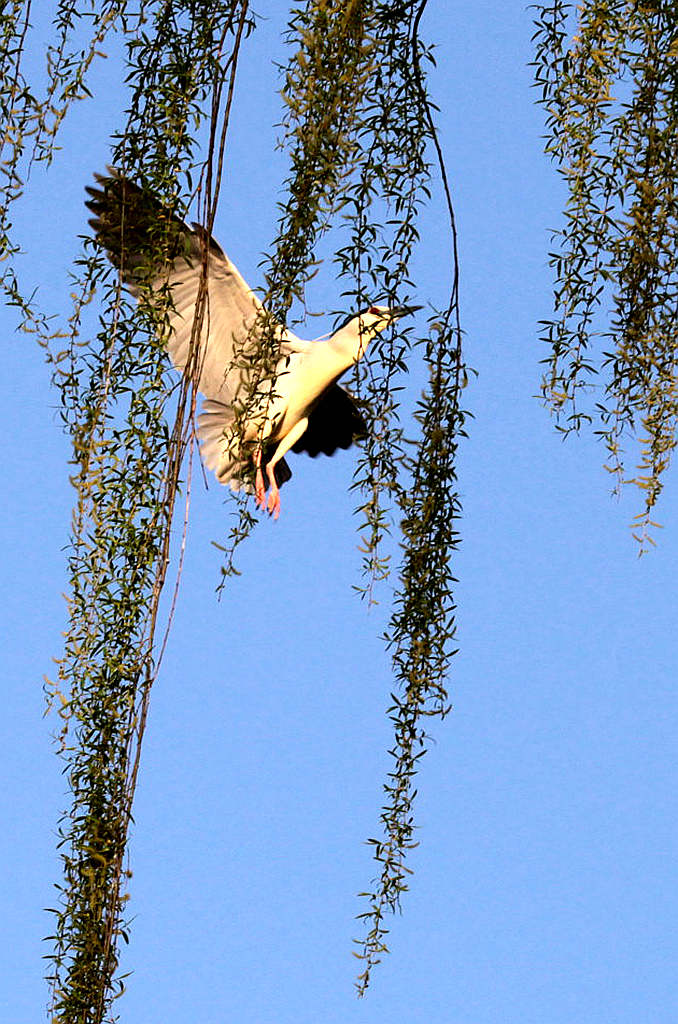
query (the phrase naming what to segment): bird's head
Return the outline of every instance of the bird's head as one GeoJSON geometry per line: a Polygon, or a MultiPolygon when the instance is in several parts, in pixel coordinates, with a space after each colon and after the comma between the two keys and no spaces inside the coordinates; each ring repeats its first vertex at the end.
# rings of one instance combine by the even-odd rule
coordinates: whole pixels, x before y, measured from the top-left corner
{"type": "Polygon", "coordinates": [[[380,333],[400,318],[416,312],[421,306],[408,306],[392,307],[373,305],[353,316],[349,317],[333,335],[332,341],[351,353],[351,362],[357,362],[364,354],[369,343],[380,333]]]}
{"type": "Polygon", "coordinates": [[[356,329],[372,338],[402,317],[413,313],[420,309],[420,306],[408,306],[392,307],[373,305],[359,312],[349,323],[355,324],[356,329]]]}

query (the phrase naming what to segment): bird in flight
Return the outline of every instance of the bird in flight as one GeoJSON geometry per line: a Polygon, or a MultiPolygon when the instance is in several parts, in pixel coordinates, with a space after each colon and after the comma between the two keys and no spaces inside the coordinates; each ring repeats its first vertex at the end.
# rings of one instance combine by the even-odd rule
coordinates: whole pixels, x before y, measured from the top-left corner
{"type": "Polygon", "coordinates": [[[203,461],[221,483],[255,492],[257,505],[277,519],[280,511],[280,488],[292,475],[284,456],[289,452],[332,455],[338,448],[345,449],[368,432],[365,422],[349,393],[336,382],[363,356],[370,341],[397,319],[421,307],[371,306],[348,318],[330,337],[311,343],[276,325],[270,326],[270,317],[222,249],[200,224],[186,225],[149,192],[110,167],[107,175],[95,175],[97,187],[88,187],[87,207],[95,216],[89,221],[99,242],[134,294],[144,285],[147,295],[168,294],[167,348],[175,369],[182,373],[189,362],[203,263],[206,258],[207,286],[203,323],[197,345],[197,387],[205,399],[196,425],[203,461]],[[266,360],[261,351],[261,339],[265,331],[272,332],[274,354],[266,360]]]}

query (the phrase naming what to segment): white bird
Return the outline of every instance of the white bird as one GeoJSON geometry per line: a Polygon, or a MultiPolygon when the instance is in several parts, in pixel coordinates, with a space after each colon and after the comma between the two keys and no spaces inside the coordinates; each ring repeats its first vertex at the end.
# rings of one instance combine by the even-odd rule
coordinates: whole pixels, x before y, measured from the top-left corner
{"type": "Polygon", "coordinates": [[[370,341],[396,319],[421,307],[372,306],[351,317],[327,340],[308,342],[277,326],[274,331],[276,352],[267,373],[257,355],[266,317],[260,302],[223,251],[198,223],[189,227],[167,211],[155,197],[110,167],[108,176],[95,175],[99,188],[86,188],[91,198],[86,205],[95,216],[89,222],[100,242],[134,294],[142,281],[152,291],[169,291],[167,347],[175,368],[183,373],[188,360],[202,268],[203,248],[207,241],[207,300],[198,350],[198,388],[205,400],[196,426],[204,462],[221,483],[251,491],[253,479],[257,504],[277,518],[280,510],[279,487],[292,476],[284,457],[288,451],[330,455],[367,433],[365,421],[348,393],[336,381],[364,355],[370,341]],[[154,242],[157,249],[163,241],[167,257],[146,267],[154,242]]]}

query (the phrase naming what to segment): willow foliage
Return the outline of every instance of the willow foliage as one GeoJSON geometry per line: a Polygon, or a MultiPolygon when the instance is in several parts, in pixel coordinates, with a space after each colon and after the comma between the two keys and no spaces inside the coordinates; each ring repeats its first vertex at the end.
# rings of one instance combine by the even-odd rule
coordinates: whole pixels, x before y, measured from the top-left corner
{"type": "MultiPolygon", "coordinates": [[[[50,972],[52,1020],[65,1024],[96,1024],[113,1019],[113,1001],[125,988],[119,969],[120,942],[128,939],[126,846],[150,694],[170,624],[160,616],[161,597],[181,558],[170,542],[177,498],[189,485],[197,352],[178,386],[169,371],[165,348],[169,297],[152,299],[142,284],[138,303],[132,301],[91,239],[77,264],[78,298],[67,329],[56,329],[21,288],[13,259],[19,248],[11,227],[11,204],[22,194],[31,163],[52,161],[60,128],[74,101],[89,98],[88,74],[109,32],[116,30],[124,44],[129,102],[112,145],[112,164],[158,196],[166,213],[141,257],[151,267],[172,252],[176,220],[197,198],[201,223],[210,231],[214,222],[238,57],[256,23],[246,0],[62,0],[56,6],[53,43],[47,51],[47,92],[39,96],[22,75],[22,55],[30,40],[31,3],[12,2],[0,17],[3,133],[2,282],[8,300],[20,307],[24,325],[47,347],[73,452],[74,509],[70,553],[69,625],[57,680],[48,687],[62,717],[61,750],[73,800],[59,823],[62,864],[50,972]],[[102,301],[98,331],[86,331],[95,290],[102,301]]],[[[355,385],[372,418],[373,430],[355,471],[367,594],[391,569],[382,546],[386,533],[399,531],[402,553],[397,594],[387,635],[397,684],[389,711],[394,726],[393,763],[386,785],[381,838],[372,841],[379,873],[368,897],[358,990],[365,992],[372,968],[386,949],[384,915],[397,909],[408,880],[407,853],[414,844],[414,780],[426,743],[425,721],[449,708],[445,684],[454,633],[451,556],[457,541],[456,449],[465,424],[459,398],[464,382],[458,308],[454,219],[425,84],[424,66],[432,58],[417,32],[426,1],[310,0],[293,5],[288,26],[289,63],[282,70],[284,114],[281,143],[290,157],[278,228],[265,268],[264,328],[252,361],[267,373],[275,357],[272,318],[284,323],[318,265],[317,244],[331,227],[336,234],[335,262],[351,305],[409,303],[415,290],[407,272],[421,206],[429,197],[434,159],[443,181],[451,218],[450,301],[431,315],[428,334],[416,338],[405,329],[383,337],[357,371],[355,385]],[[428,384],[415,412],[416,438],[401,422],[398,404],[401,375],[414,360],[426,369],[428,384]]],[[[240,500],[238,524],[224,541],[223,583],[234,570],[233,551],[257,523],[247,500],[240,500]]],[[[204,279],[193,334],[194,350],[204,312],[204,279]]]]}
{"type": "MultiPolygon", "coordinates": [[[[413,338],[407,329],[381,338],[363,363],[356,366],[358,392],[365,389],[374,427],[366,443],[353,486],[360,495],[365,577],[364,593],[371,596],[373,585],[389,572],[388,559],[381,553],[384,534],[391,531],[393,509],[398,513],[403,554],[393,612],[385,638],[393,657],[394,674],[401,690],[393,695],[389,713],[394,727],[393,762],[386,785],[381,838],[371,840],[379,870],[373,890],[364,894],[370,906],[362,915],[368,931],[356,955],[364,962],[357,986],[361,996],[369,984],[371,968],[386,950],[384,913],[396,911],[407,886],[406,852],[415,845],[413,816],[414,780],[427,738],[423,723],[432,715],[444,716],[448,709],[445,683],[454,632],[452,584],[450,557],[457,541],[455,526],[459,511],[454,458],[465,421],[459,398],[465,381],[458,314],[456,230],[448,191],[451,243],[449,305],[431,316],[428,337],[413,338]],[[415,414],[420,431],[417,441],[409,441],[399,416],[398,399],[404,370],[421,354],[429,383],[415,414]]],[[[356,306],[363,306],[370,295],[383,295],[390,306],[411,302],[414,286],[408,275],[409,258],[418,240],[417,216],[429,196],[430,175],[429,154],[439,161],[438,171],[447,192],[446,178],[424,83],[423,64],[433,58],[417,34],[424,5],[373,5],[374,70],[366,89],[357,129],[356,171],[340,199],[349,241],[338,249],[336,260],[356,306]]]]}
{"type": "Polygon", "coordinates": [[[651,539],[653,510],[662,489],[663,476],[675,448],[678,419],[678,198],[676,180],[678,161],[678,9],[672,0],[587,0],[577,7],[559,0],[537,6],[535,75],[547,113],[547,151],[556,162],[567,187],[564,225],[556,234],[557,247],[550,257],[555,275],[555,317],[544,324],[543,337],[550,347],[542,391],[565,431],[579,430],[582,424],[595,422],[608,451],[607,467],[621,485],[626,475],[625,456],[629,438],[639,438],[640,456],[631,480],[644,494],[644,509],[635,517],[634,530],[642,550],[651,539]]]}

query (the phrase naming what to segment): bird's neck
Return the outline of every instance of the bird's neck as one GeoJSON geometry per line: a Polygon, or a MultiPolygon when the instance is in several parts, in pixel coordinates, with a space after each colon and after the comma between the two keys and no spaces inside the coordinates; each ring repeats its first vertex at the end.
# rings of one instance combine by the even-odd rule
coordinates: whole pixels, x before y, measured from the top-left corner
{"type": "Polygon", "coordinates": [[[338,360],[342,365],[342,373],[359,361],[364,355],[371,339],[369,332],[365,330],[359,330],[357,326],[351,323],[342,328],[329,339],[329,344],[336,354],[338,360]]]}

